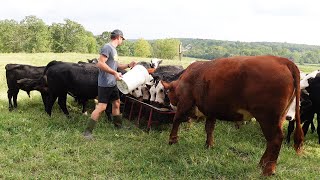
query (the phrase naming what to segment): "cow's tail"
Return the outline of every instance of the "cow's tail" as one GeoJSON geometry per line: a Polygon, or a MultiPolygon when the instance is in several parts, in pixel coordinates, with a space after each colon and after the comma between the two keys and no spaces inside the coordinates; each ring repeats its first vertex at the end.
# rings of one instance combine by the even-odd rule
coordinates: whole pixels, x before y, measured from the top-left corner
{"type": "Polygon", "coordinates": [[[301,126],[300,113],[300,72],[297,66],[293,63],[291,63],[289,68],[291,72],[294,79],[294,83],[296,102],[295,116],[296,126],[294,134],[294,147],[297,153],[300,153],[302,149],[304,134],[301,126]]]}

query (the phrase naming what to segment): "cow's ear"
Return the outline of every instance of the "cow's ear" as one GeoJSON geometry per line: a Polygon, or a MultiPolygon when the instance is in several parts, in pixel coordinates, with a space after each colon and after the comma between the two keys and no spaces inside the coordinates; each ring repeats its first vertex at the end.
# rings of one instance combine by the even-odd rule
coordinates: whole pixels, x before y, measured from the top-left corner
{"type": "Polygon", "coordinates": [[[163,81],[161,81],[161,82],[165,89],[170,89],[171,88],[171,84],[167,82],[163,81]]]}

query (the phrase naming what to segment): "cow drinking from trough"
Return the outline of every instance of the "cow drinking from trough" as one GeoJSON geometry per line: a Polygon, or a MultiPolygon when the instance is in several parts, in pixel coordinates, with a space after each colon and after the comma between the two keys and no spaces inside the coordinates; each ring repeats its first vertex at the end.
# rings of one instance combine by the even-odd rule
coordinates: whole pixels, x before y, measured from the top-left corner
{"type": "MultiPolygon", "coordinates": [[[[190,65],[180,77],[179,79],[170,83],[162,82],[167,92],[172,105],[177,107],[172,129],[169,140],[169,144],[178,143],[178,129],[180,124],[186,117],[193,106],[197,106],[202,113],[207,116],[205,127],[207,137],[206,146],[210,148],[213,144],[213,132],[215,125],[216,119],[231,121],[242,121],[248,117],[255,117],[261,128],[267,142],[267,147],[259,163],[262,169],[264,175],[271,175],[275,173],[276,163],[284,136],[282,129],[282,125],[285,119],[286,112],[293,98],[300,99],[299,70],[295,64],[286,58],[271,56],[257,56],[247,57],[237,57],[223,58],[206,62],[196,62],[190,65]]],[[[300,152],[303,139],[303,134],[300,122],[299,111],[299,107],[297,104],[296,109],[296,128],[294,140],[294,145],[296,152],[300,152]]]]}

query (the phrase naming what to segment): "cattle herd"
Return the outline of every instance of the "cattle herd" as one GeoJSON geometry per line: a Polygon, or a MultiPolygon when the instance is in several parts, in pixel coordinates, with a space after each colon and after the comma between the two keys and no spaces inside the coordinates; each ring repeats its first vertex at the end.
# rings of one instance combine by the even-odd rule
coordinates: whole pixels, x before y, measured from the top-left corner
{"type": "MultiPolygon", "coordinates": [[[[273,56],[245,56],[216,59],[211,61],[198,61],[191,63],[185,70],[182,66],[170,65],[161,65],[162,60],[152,58],[150,62],[137,62],[147,69],[151,77],[149,81],[133,90],[129,95],[153,106],[175,110],[175,114],[168,144],[178,143],[178,130],[180,123],[187,119],[196,107],[206,116],[205,128],[207,136],[206,146],[210,147],[214,144],[213,135],[216,119],[239,122],[253,118],[259,123],[267,143],[267,147],[259,163],[262,169],[263,175],[270,175],[275,173],[276,164],[283,138],[282,125],[285,119],[289,121],[286,143],[290,143],[290,136],[295,128],[294,143],[295,150],[300,153],[303,139],[311,124],[311,132],[317,131],[320,145],[320,71],[316,71],[303,76],[295,64],[291,61],[285,58],[273,56]],[[316,113],[318,126],[316,129],[313,122],[316,113]]],[[[51,61],[45,66],[36,66],[17,64],[7,64],[5,68],[8,88],[9,111],[17,108],[17,97],[19,90],[25,90],[30,97],[30,91],[35,90],[40,92],[46,113],[51,116],[54,103],[58,99],[58,104],[65,115],[70,116],[66,105],[67,95],[74,97],[82,106],[82,112],[86,113],[87,100],[97,98],[97,81],[99,71],[95,64],[98,60],[94,59],[87,62],[69,63],[71,62],[51,61]]],[[[120,93],[122,102],[125,96],[120,93]]]]}

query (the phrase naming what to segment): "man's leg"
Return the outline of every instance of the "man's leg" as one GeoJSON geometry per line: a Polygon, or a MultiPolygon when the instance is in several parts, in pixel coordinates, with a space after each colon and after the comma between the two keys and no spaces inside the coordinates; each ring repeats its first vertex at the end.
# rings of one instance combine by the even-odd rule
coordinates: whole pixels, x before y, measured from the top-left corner
{"type": "Polygon", "coordinates": [[[84,137],[88,139],[92,139],[92,132],[95,127],[98,120],[102,112],[106,110],[107,104],[103,103],[98,103],[96,106],[94,111],[92,112],[91,117],[88,122],[87,126],[84,133],[84,137]]]}
{"type": "Polygon", "coordinates": [[[122,126],[122,114],[120,114],[120,99],[116,99],[118,100],[113,101],[112,105],[112,109],[113,121],[116,128],[121,128],[122,126]]]}

